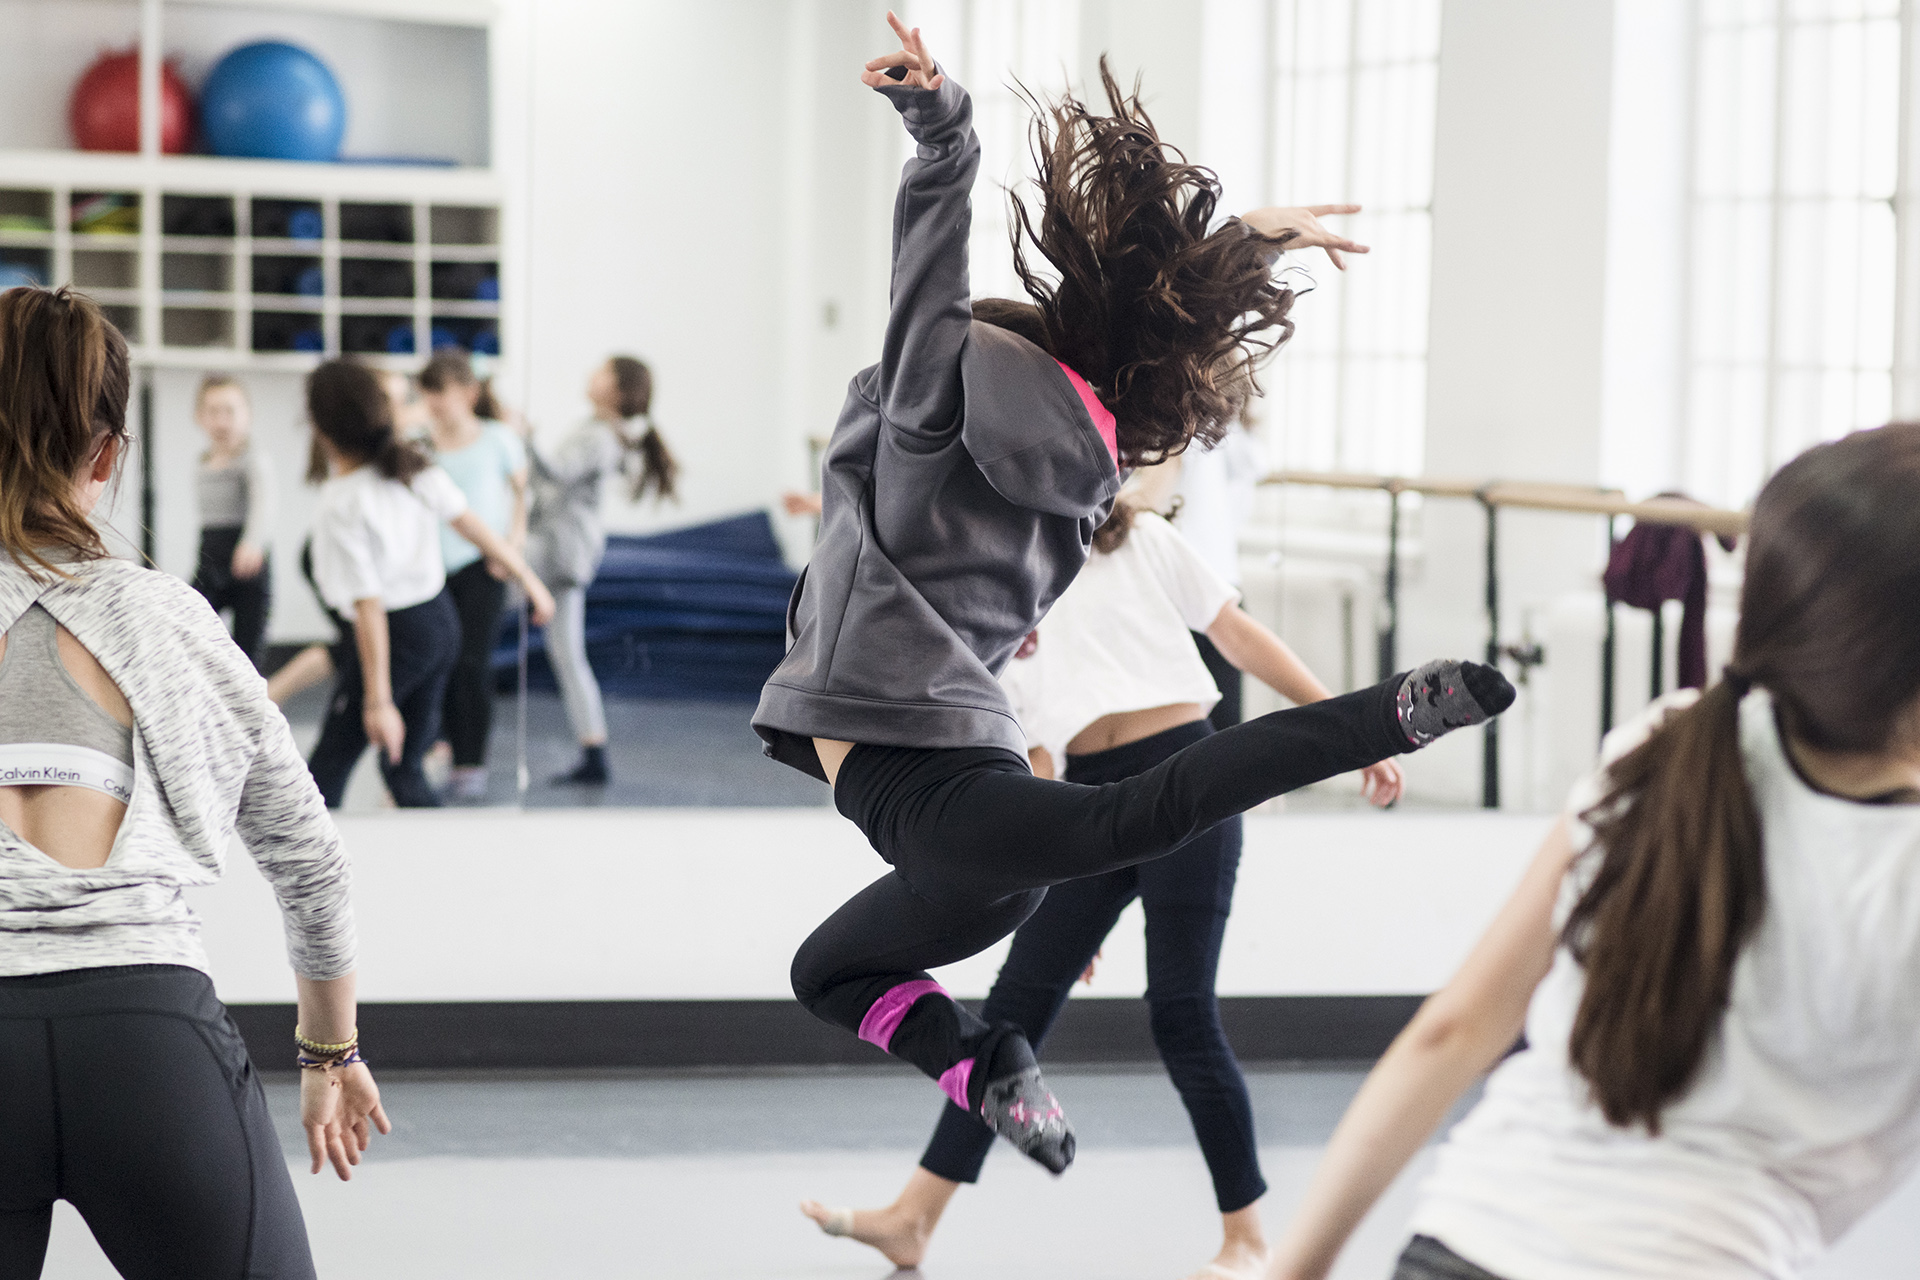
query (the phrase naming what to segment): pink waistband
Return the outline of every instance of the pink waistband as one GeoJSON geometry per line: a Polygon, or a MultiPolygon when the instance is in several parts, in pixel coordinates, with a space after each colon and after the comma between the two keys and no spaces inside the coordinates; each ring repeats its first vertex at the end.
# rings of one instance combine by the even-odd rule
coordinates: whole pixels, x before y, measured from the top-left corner
{"type": "Polygon", "coordinates": [[[858,1030],[859,1037],[887,1051],[895,1033],[914,1003],[924,996],[931,994],[948,995],[942,986],[930,978],[900,984],[888,990],[870,1006],[858,1030]]]}
{"type": "Polygon", "coordinates": [[[1062,362],[1056,361],[1067,377],[1086,408],[1111,457],[1117,465],[1117,426],[1115,417],[1099,400],[1090,386],[1082,376],[1062,362]]]}

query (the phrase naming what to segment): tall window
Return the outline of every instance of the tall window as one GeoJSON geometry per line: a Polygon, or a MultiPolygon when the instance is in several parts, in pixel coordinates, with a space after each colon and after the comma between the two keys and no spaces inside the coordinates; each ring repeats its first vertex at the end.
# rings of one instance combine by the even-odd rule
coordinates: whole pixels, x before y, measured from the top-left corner
{"type": "Polygon", "coordinates": [[[1012,268],[1006,192],[1033,175],[1027,136],[1032,111],[1018,95],[1015,82],[1043,98],[1063,90],[1078,60],[1081,9],[1078,0],[911,0],[906,20],[922,27],[937,59],[965,84],[973,100],[976,132],[983,146],[980,180],[974,191],[971,249],[971,289],[974,296],[1026,297],[1012,268]]]}
{"type": "Polygon", "coordinates": [[[1272,0],[1269,17],[1271,49],[1271,121],[1265,174],[1266,200],[1283,205],[1348,202],[1364,205],[1364,213],[1336,224],[1375,251],[1342,274],[1321,259],[1309,259],[1294,287],[1313,290],[1296,303],[1297,336],[1263,378],[1269,395],[1266,436],[1278,464],[1291,468],[1416,473],[1423,467],[1434,129],[1441,0],[1272,0]]]}
{"type": "Polygon", "coordinates": [[[1902,80],[1901,0],[1698,0],[1694,140],[1689,384],[1683,464],[1687,489],[1703,498],[1737,506],[1749,501],[1771,470],[1812,443],[1887,420],[1892,412],[1897,264],[1895,198],[1899,182],[1902,80]]]}

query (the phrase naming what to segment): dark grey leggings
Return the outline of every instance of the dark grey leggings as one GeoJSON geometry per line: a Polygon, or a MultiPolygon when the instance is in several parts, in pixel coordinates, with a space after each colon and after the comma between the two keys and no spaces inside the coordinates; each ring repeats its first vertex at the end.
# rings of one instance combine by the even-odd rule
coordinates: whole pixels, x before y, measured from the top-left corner
{"type": "Polygon", "coordinates": [[[1440,1241],[1424,1235],[1415,1235],[1401,1256],[1391,1280],[1501,1280],[1501,1278],[1461,1258],[1440,1241]]]}
{"type": "Polygon", "coordinates": [[[41,1275],[55,1200],[66,1200],[80,1212],[111,1264],[128,1280],[308,1280],[315,1276],[300,1208],[246,1048],[204,973],[173,965],[141,965],[0,979],[0,1280],[34,1280],[41,1275]]]}

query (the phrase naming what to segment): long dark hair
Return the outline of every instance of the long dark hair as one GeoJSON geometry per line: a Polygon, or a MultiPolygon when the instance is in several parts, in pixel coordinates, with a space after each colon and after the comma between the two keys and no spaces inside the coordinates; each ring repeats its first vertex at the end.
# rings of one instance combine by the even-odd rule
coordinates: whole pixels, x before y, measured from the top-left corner
{"type": "Polygon", "coordinates": [[[1885,750],[1905,728],[1920,693],[1920,424],[1901,424],[1858,433],[1803,453],[1777,473],[1759,495],[1753,512],[1734,658],[1725,678],[1689,707],[1671,713],[1649,740],[1611,766],[1606,797],[1585,816],[1605,854],[1565,926],[1565,940],[1587,971],[1585,989],[1570,1038],[1569,1055],[1609,1122],[1622,1127],[1639,1122],[1658,1134],[1661,1112],[1692,1084],[1730,997],[1735,961],[1765,914],[1766,883],[1761,822],[1742,763],[1738,704],[1749,685],[1769,690],[1784,734],[1819,750],[1866,753],[1885,750]]]}
{"type": "Polygon", "coordinates": [[[1292,290],[1274,281],[1273,255],[1291,236],[1266,237],[1235,220],[1208,234],[1222,193],[1218,178],[1161,141],[1137,94],[1124,94],[1102,57],[1100,75],[1110,114],[1098,115],[1070,94],[1037,108],[1031,140],[1041,196],[1038,217],[1015,195],[1010,231],[1015,269],[1038,311],[1042,348],[1081,374],[1116,418],[1119,450],[1126,465],[1146,465],[1180,452],[1195,438],[1212,445],[1237,412],[1243,392],[1231,373],[1241,362],[1261,362],[1291,336],[1292,290]],[[1058,273],[1058,281],[1040,275],[1029,262],[1029,246],[1058,273]]]}
{"type": "Polygon", "coordinates": [[[39,551],[50,544],[65,547],[88,559],[109,555],[99,533],[75,499],[76,482],[108,438],[126,444],[126,414],[131,378],[127,342],[90,298],[73,290],[20,286],[0,293],[0,545],[33,576],[62,572],[39,551]]]}
{"type": "MultiPolygon", "coordinates": [[[[306,387],[307,408],[314,430],[347,459],[372,466],[385,477],[407,483],[432,463],[423,449],[399,437],[395,429],[391,403],[376,373],[363,363],[343,358],[323,362],[308,377],[306,387]]],[[[308,481],[316,483],[326,478],[324,460],[317,450],[310,457],[308,481]]]]}
{"type": "Polygon", "coordinates": [[[616,389],[617,409],[623,419],[639,418],[645,422],[645,431],[636,437],[622,430],[621,437],[627,460],[623,468],[629,479],[631,500],[640,501],[651,488],[659,500],[678,500],[677,483],[680,467],[649,416],[654,379],[648,366],[635,357],[619,355],[608,360],[616,389]]]}

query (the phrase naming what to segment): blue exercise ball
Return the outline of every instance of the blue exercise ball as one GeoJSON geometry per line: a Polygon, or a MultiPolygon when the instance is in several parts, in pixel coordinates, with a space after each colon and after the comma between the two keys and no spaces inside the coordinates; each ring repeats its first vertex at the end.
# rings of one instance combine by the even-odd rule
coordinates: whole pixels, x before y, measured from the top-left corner
{"type": "Polygon", "coordinates": [[[346,126],[346,105],[340,86],[326,65],[305,49],[283,42],[265,41],[245,45],[228,53],[215,65],[202,90],[200,103],[202,131],[212,152],[224,156],[309,161],[336,160],[346,126]]]}

